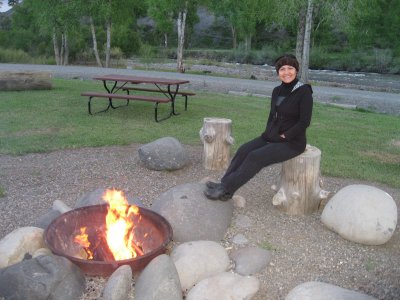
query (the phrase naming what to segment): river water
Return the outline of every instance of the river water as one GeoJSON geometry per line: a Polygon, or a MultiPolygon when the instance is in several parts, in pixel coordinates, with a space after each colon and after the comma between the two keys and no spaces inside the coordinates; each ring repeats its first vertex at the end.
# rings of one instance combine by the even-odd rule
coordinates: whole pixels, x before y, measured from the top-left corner
{"type": "Polygon", "coordinates": [[[310,79],[319,81],[332,82],[342,84],[358,85],[361,89],[370,87],[374,87],[383,91],[394,92],[400,92],[400,75],[383,74],[373,73],[351,72],[338,71],[324,70],[310,70],[310,79]]]}

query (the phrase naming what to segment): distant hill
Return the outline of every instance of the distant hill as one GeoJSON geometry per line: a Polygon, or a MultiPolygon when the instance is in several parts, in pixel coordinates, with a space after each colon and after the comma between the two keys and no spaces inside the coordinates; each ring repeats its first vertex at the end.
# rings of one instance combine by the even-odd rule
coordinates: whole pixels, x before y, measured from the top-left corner
{"type": "Polygon", "coordinates": [[[4,17],[8,17],[12,15],[13,13],[13,8],[10,8],[10,9],[4,12],[0,12],[0,18],[4,17]]]}

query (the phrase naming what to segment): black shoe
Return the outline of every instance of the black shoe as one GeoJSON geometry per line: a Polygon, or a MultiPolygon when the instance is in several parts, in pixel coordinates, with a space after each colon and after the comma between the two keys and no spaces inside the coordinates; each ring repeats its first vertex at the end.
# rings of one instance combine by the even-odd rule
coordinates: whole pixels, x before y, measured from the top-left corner
{"type": "Polygon", "coordinates": [[[218,186],[212,189],[208,188],[204,191],[204,195],[209,199],[214,200],[228,201],[227,200],[231,199],[232,195],[227,191],[225,189],[222,184],[219,184],[218,186]]]}
{"type": "Polygon", "coordinates": [[[211,181],[207,181],[206,184],[207,188],[211,189],[215,189],[216,188],[220,185],[222,184],[220,183],[213,182],[211,181]]]}

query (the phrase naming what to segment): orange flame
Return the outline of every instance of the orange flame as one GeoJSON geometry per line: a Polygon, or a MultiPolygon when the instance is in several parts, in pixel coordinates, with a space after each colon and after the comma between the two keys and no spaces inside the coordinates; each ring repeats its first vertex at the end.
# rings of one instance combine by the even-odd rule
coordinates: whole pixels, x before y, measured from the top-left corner
{"type": "Polygon", "coordinates": [[[139,215],[139,208],[136,206],[130,206],[121,191],[113,190],[107,190],[103,198],[109,205],[108,212],[106,218],[106,238],[110,251],[113,253],[115,260],[120,260],[134,258],[138,255],[142,255],[143,253],[139,247],[135,243],[133,215],[139,215]]]}
{"type": "MultiPolygon", "coordinates": [[[[133,220],[140,221],[139,208],[136,206],[130,206],[124,196],[122,191],[112,190],[107,190],[103,196],[103,198],[109,205],[105,221],[106,228],[104,233],[108,248],[111,252],[115,260],[131,259],[144,254],[140,246],[136,240],[134,230],[135,224],[133,220]]],[[[78,243],[84,249],[87,254],[87,259],[94,259],[94,253],[95,249],[92,249],[93,245],[89,242],[89,237],[86,231],[87,227],[82,227],[79,234],[74,237],[74,242],[78,243]]]]}
{"type": "Polygon", "coordinates": [[[84,248],[87,255],[87,259],[93,259],[93,252],[89,249],[90,243],[88,239],[88,235],[86,232],[86,227],[81,227],[80,230],[81,234],[75,236],[73,241],[79,244],[84,248]]]}

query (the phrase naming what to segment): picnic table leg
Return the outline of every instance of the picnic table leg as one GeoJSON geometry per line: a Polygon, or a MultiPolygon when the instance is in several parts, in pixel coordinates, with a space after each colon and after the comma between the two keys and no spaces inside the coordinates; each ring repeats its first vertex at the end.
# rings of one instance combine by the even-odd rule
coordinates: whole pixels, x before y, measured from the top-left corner
{"type": "MultiPolygon", "coordinates": [[[[107,85],[107,81],[105,80],[103,80],[103,85],[107,92],[110,94],[114,93],[116,87],[118,82],[116,81],[115,81],[113,86],[110,90],[107,85]]],[[[107,109],[107,111],[109,107],[115,109],[119,107],[123,105],[118,106],[114,106],[112,100],[112,98],[108,98],[109,100],[109,106],[107,109]]],[[[127,100],[127,102],[126,107],[129,103],[129,100],[127,100]]]]}
{"type": "MultiPolygon", "coordinates": [[[[88,105],[88,111],[90,115],[92,115],[95,113],[92,113],[91,108],[91,100],[93,97],[94,96],[89,96],[88,105]]],[[[101,111],[96,112],[95,114],[103,112],[106,112],[110,107],[110,103],[109,103],[106,109],[105,109],[101,111]]]]}
{"type": "Polygon", "coordinates": [[[161,119],[158,119],[158,106],[159,102],[156,102],[155,105],[155,121],[158,122],[162,121],[169,118],[173,115],[172,112],[172,111],[165,117],[161,119]]]}
{"type": "Polygon", "coordinates": [[[188,96],[186,95],[184,95],[185,99],[185,111],[187,111],[187,104],[188,96]]]}
{"type": "Polygon", "coordinates": [[[115,81],[113,86],[110,91],[110,89],[109,89],[107,85],[107,81],[105,80],[103,80],[103,85],[107,92],[109,93],[113,93],[117,84],[117,81],[115,81]]]}
{"type": "Polygon", "coordinates": [[[179,84],[177,84],[174,92],[171,91],[171,85],[168,85],[168,94],[170,95],[171,101],[171,109],[172,107],[171,113],[174,115],[178,115],[180,114],[175,111],[175,99],[177,94],[179,90],[179,84]]]}

